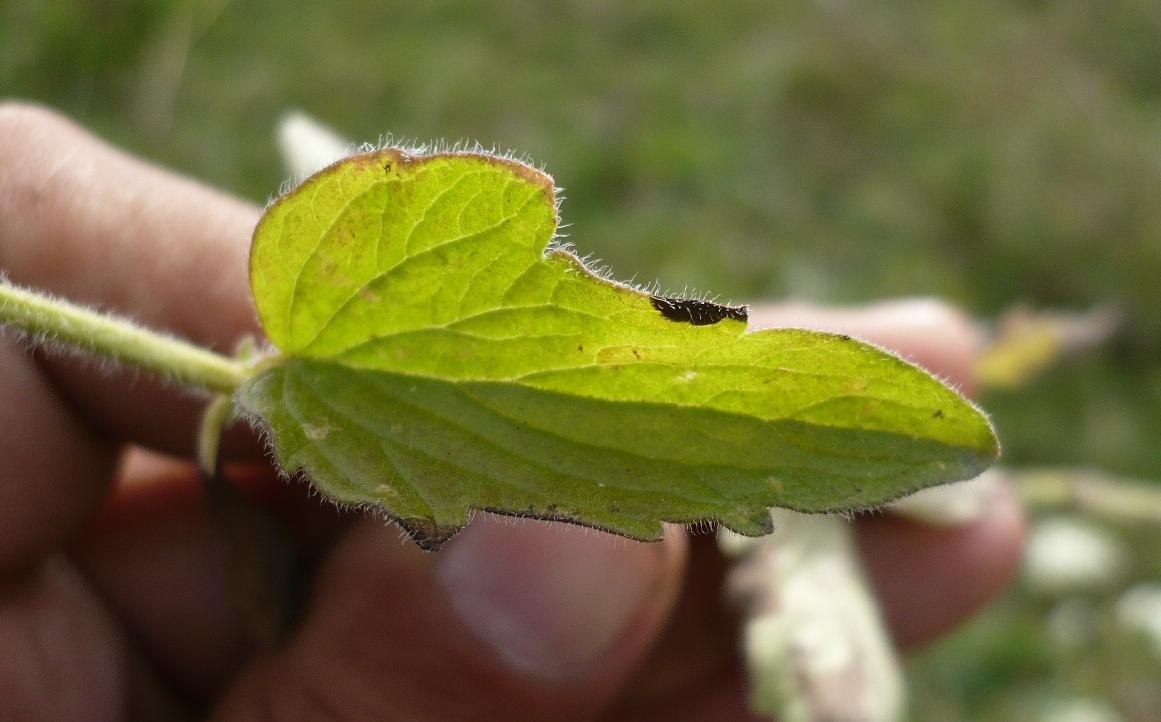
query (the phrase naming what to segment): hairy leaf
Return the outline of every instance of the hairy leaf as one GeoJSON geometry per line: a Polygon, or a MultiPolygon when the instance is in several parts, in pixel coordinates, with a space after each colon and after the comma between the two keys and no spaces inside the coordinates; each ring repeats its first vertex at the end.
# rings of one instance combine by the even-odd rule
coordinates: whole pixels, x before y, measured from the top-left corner
{"type": "Polygon", "coordinates": [[[746,333],[746,308],[654,296],[598,276],[567,250],[551,246],[558,219],[551,178],[516,161],[467,153],[413,156],[396,148],[347,158],[320,172],[270,206],[257,228],[251,253],[251,281],[261,322],[282,354],[242,388],[238,401],[269,426],[279,462],[287,469],[303,469],[326,495],[343,504],[379,504],[427,548],[434,548],[462,527],[471,508],[580,523],[641,539],[658,539],[662,521],[717,521],[748,536],[769,531],[771,505],[815,512],[871,507],[927,485],[973,477],[994,460],[998,445],[985,417],[946,385],[891,354],[844,336],[790,329],[746,333]]]}

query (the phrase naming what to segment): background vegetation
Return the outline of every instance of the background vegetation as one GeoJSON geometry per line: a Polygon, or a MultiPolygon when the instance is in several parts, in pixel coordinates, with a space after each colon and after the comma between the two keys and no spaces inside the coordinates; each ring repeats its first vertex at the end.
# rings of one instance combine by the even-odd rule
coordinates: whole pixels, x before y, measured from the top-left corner
{"type": "MultiPolygon", "coordinates": [[[[792,297],[846,303],[922,293],[945,297],[985,319],[1016,303],[1076,309],[1115,300],[1126,315],[1121,332],[1100,351],[1042,377],[1028,387],[983,398],[1004,440],[1006,465],[1086,465],[1141,478],[1161,480],[1161,5],[1145,0],[738,0],[544,1],[271,2],[215,0],[0,0],[0,95],[37,99],[70,115],[118,144],[261,202],[277,191],[283,175],[271,134],[278,116],[289,107],[303,109],[353,138],[464,139],[518,150],[546,166],[566,190],[564,215],[579,249],[604,259],[621,277],[657,278],[665,289],[710,289],[734,301],[792,297]]],[[[1106,699],[1124,719],[1161,719],[1161,702],[1139,691],[1161,681],[1161,669],[1140,640],[1103,632],[1078,648],[1056,643],[1043,622],[1055,603],[1018,590],[960,635],[924,654],[915,666],[916,716],[925,719],[1029,719],[1044,713],[1046,701],[1079,694],[1106,699]]],[[[1156,533],[1126,536],[1139,558],[1124,580],[1155,578],[1156,533]]],[[[1100,596],[1090,599],[1098,627],[1105,607],[1100,596]]]]}

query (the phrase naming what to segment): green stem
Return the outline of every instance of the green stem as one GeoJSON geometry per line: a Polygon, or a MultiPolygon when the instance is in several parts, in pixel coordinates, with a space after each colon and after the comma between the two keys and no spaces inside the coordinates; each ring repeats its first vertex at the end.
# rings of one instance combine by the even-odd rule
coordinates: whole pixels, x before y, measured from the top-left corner
{"type": "Polygon", "coordinates": [[[1083,469],[1044,469],[1013,472],[1012,478],[1023,502],[1032,508],[1068,508],[1121,523],[1136,522],[1161,523],[1161,491],[1156,483],[1121,478],[1083,469]]]}
{"type": "Polygon", "coordinates": [[[231,393],[251,375],[251,369],[241,362],[169,335],[149,330],[125,319],[106,314],[47,295],[18,287],[4,280],[0,280],[0,324],[149,370],[185,383],[224,393],[231,393]]]}

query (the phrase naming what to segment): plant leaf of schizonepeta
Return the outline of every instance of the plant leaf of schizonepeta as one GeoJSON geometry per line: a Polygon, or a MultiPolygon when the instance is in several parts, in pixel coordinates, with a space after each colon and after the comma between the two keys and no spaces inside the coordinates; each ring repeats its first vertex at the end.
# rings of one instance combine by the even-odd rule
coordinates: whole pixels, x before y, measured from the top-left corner
{"type": "Polygon", "coordinates": [[[379,506],[399,521],[422,546],[432,549],[461,529],[471,508],[578,523],[645,540],[660,538],[663,522],[716,521],[746,536],[769,531],[771,505],[809,511],[851,510],[876,505],[927,485],[974,477],[994,459],[998,445],[986,418],[948,386],[891,354],[844,336],[790,329],[746,333],[745,308],[654,296],[593,274],[575,255],[551,245],[558,223],[553,183],[547,175],[513,160],[464,152],[417,156],[391,147],[339,161],[272,203],[256,229],[250,257],[255,303],[266,332],[281,353],[240,388],[238,403],[268,426],[279,463],[286,469],[303,469],[323,493],[342,504],[379,506]]]}

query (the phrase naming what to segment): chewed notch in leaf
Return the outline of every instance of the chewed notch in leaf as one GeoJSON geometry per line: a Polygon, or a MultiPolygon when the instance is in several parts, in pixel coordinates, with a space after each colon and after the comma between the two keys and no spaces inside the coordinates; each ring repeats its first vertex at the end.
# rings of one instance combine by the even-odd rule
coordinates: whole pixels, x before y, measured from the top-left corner
{"type": "Polygon", "coordinates": [[[653,296],[597,276],[572,254],[551,245],[558,223],[553,184],[547,175],[512,160],[467,153],[415,156],[390,148],[348,158],[318,173],[271,205],[256,228],[251,255],[251,279],[260,321],[282,354],[240,390],[239,403],[269,426],[278,460],[287,469],[303,468],[320,490],[339,503],[382,506],[425,548],[435,548],[462,527],[471,508],[579,523],[640,539],[659,539],[663,522],[717,521],[744,535],[769,531],[771,505],[815,512],[869,507],[929,485],[973,477],[994,460],[998,445],[986,418],[948,386],[891,354],[843,336],[789,329],[747,333],[745,308],[653,296]]]}

